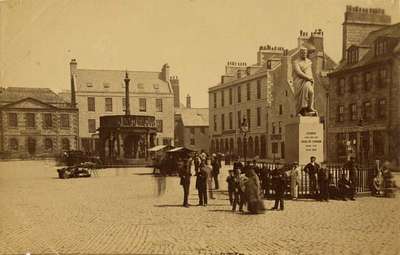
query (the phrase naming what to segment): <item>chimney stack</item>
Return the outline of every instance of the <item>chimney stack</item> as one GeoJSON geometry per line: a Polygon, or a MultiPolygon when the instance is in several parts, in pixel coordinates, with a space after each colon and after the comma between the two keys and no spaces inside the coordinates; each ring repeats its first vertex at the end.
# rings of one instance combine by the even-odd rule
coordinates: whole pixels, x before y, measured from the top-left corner
{"type": "Polygon", "coordinates": [[[76,59],[71,59],[70,63],[70,67],[71,87],[71,106],[72,108],[76,108],[76,87],[75,89],[76,78],[77,64],[76,59]]]}
{"type": "Polygon", "coordinates": [[[186,108],[191,108],[191,98],[189,94],[187,94],[186,101],[186,108]]]}
{"type": "Polygon", "coordinates": [[[171,76],[170,79],[170,83],[173,91],[174,97],[174,107],[179,108],[180,106],[180,93],[179,80],[178,76],[171,76]]]}
{"type": "Polygon", "coordinates": [[[129,85],[130,79],[129,79],[127,71],[125,73],[125,80],[124,78],[125,86],[125,115],[130,115],[130,107],[129,90],[129,85]]]}
{"type": "Polygon", "coordinates": [[[167,63],[163,65],[161,73],[161,79],[167,82],[169,81],[170,77],[170,68],[168,64],[169,63],[167,63]]]}

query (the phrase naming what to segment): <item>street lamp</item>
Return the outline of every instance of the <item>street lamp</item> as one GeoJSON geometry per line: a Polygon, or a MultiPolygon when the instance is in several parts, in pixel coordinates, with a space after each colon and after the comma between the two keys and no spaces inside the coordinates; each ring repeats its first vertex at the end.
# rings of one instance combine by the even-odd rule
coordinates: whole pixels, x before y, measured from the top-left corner
{"type": "Polygon", "coordinates": [[[247,118],[243,118],[243,120],[241,124],[240,131],[243,135],[244,152],[244,164],[246,167],[247,158],[246,160],[247,152],[247,145],[246,138],[248,131],[249,133],[248,123],[246,119],[247,118]]]}

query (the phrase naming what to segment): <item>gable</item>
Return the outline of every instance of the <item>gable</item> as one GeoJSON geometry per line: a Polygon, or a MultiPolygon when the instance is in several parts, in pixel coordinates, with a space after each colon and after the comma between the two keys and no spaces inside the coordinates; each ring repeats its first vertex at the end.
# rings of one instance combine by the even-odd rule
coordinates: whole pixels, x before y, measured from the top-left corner
{"type": "Polygon", "coordinates": [[[51,105],[47,104],[35,99],[29,98],[27,98],[16,102],[4,105],[3,108],[9,108],[28,109],[54,109],[55,107],[51,105]]]}

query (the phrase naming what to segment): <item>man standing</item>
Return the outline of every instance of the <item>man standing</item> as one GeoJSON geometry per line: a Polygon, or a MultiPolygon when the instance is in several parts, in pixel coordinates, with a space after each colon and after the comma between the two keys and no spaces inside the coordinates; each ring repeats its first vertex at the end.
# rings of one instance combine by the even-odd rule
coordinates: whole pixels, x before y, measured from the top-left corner
{"type": "Polygon", "coordinates": [[[309,175],[309,179],[310,195],[317,199],[318,192],[317,189],[317,178],[316,173],[317,175],[320,166],[314,161],[316,161],[316,157],[312,156],[311,158],[310,156],[310,163],[309,163],[304,167],[304,171],[309,175]]]}
{"type": "Polygon", "coordinates": [[[274,207],[270,209],[273,210],[278,210],[278,206],[280,210],[284,210],[284,198],[283,200],[286,184],[285,179],[285,174],[283,169],[275,169],[272,174],[272,181],[275,193],[275,200],[274,207]]]}
{"type": "Polygon", "coordinates": [[[318,170],[318,182],[320,190],[320,199],[321,201],[326,200],[324,201],[329,201],[329,172],[325,164],[322,164],[320,168],[318,170]]]}
{"type": "Polygon", "coordinates": [[[298,189],[300,181],[300,171],[301,169],[297,162],[294,162],[292,165],[291,172],[290,170],[291,184],[291,195],[293,200],[297,200],[298,196],[298,189]]]}
{"type": "Polygon", "coordinates": [[[184,194],[183,206],[185,207],[189,207],[188,199],[190,187],[191,167],[191,157],[189,157],[185,162],[179,161],[178,169],[179,167],[180,184],[181,184],[183,188],[184,194]]]}
{"type": "Polygon", "coordinates": [[[221,167],[219,159],[216,156],[216,154],[213,154],[212,161],[212,175],[214,179],[215,187],[216,190],[220,189],[219,188],[218,176],[220,172],[220,167],[221,167]]]}
{"type": "Polygon", "coordinates": [[[198,189],[199,201],[199,206],[206,206],[208,202],[207,191],[207,177],[208,179],[207,172],[205,166],[206,165],[202,162],[200,165],[199,170],[197,174],[196,183],[196,188],[198,189]]]}
{"type": "Polygon", "coordinates": [[[354,191],[356,194],[357,180],[357,170],[355,162],[355,158],[354,157],[350,157],[349,161],[348,161],[344,164],[343,168],[349,172],[349,180],[351,183],[353,189],[354,187],[354,191]]]}
{"type": "Polygon", "coordinates": [[[307,58],[307,49],[301,46],[300,51],[300,57],[294,61],[293,67],[295,76],[294,79],[294,91],[296,102],[296,114],[303,116],[316,115],[316,111],[314,108],[314,81],[312,71],[312,61],[307,58]]]}

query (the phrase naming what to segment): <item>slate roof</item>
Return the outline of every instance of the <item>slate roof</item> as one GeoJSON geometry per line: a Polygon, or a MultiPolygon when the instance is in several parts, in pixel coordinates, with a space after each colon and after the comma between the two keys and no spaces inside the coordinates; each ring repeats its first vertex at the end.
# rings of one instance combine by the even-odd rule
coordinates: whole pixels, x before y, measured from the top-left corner
{"type": "Polygon", "coordinates": [[[209,126],[209,112],[208,108],[181,108],[180,111],[181,117],[183,124],[183,126],[209,126]]]}
{"type": "MultiPolygon", "coordinates": [[[[377,62],[380,62],[384,60],[390,59],[393,57],[392,54],[379,56],[375,56],[374,48],[373,45],[376,39],[380,37],[387,37],[400,39],[400,22],[380,29],[369,33],[367,37],[359,45],[364,48],[369,46],[368,52],[356,63],[347,63],[346,61],[342,61],[335,71],[335,72],[339,72],[363,66],[377,62]]],[[[400,43],[398,42],[394,49],[398,48],[400,43]]]]}
{"type": "MultiPolygon", "coordinates": [[[[86,69],[77,69],[77,92],[84,91],[92,91],[96,92],[100,91],[109,92],[124,92],[125,90],[124,86],[125,70],[108,70],[86,69]],[[110,87],[105,88],[103,83],[107,83],[110,87]],[[92,87],[88,87],[86,83],[91,83],[92,87]]],[[[161,79],[161,72],[135,71],[127,71],[130,79],[130,84],[129,88],[131,93],[164,93],[171,94],[173,93],[169,83],[161,79]]]]}
{"type": "Polygon", "coordinates": [[[37,88],[15,87],[9,87],[0,91],[0,106],[16,102],[28,98],[32,98],[41,102],[57,107],[68,107],[70,103],[64,100],[64,99],[48,88],[37,88]]]}

